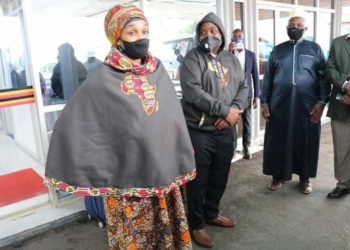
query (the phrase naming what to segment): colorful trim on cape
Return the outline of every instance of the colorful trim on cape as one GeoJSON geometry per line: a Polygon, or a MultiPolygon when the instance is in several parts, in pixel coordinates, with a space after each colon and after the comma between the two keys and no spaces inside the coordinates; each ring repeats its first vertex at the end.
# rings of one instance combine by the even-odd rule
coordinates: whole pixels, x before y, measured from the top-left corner
{"type": "Polygon", "coordinates": [[[150,197],[154,197],[156,196],[160,198],[172,191],[176,187],[178,187],[194,179],[196,175],[196,170],[194,169],[193,171],[184,175],[177,177],[173,182],[166,186],[162,186],[151,188],[123,188],[105,187],[101,188],[93,187],[82,187],[70,185],[64,182],[55,179],[50,177],[46,177],[45,184],[48,187],[56,190],[60,190],[79,196],[114,196],[137,197],[143,198],[150,197]]]}

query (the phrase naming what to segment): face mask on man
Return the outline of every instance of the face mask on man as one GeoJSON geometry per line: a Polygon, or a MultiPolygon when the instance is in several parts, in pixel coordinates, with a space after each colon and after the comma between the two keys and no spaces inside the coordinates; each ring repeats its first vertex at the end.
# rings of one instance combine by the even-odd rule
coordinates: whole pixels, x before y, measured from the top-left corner
{"type": "Polygon", "coordinates": [[[212,53],[218,50],[221,44],[221,39],[213,36],[209,36],[211,37],[206,37],[202,38],[199,42],[200,46],[207,52],[211,52],[212,53]]]}
{"type": "Polygon", "coordinates": [[[122,50],[123,53],[131,59],[139,59],[143,58],[147,55],[149,47],[149,39],[142,39],[132,42],[128,42],[123,40],[122,39],[124,47],[122,50]]]}
{"type": "Polygon", "coordinates": [[[305,29],[303,29],[295,27],[287,27],[287,33],[290,39],[293,40],[297,41],[298,40],[302,37],[305,29]]]}

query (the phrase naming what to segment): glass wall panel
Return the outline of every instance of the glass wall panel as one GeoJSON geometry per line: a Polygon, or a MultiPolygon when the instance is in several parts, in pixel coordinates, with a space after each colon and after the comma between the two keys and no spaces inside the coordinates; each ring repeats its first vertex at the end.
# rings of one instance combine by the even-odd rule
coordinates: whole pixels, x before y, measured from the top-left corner
{"type": "Polygon", "coordinates": [[[275,29],[274,28],[274,21],[275,17],[274,12],[273,10],[259,9],[258,23],[257,30],[258,35],[259,55],[259,71],[261,75],[264,74],[265,66],[268,60],[270,53],[275,45],[274,34],[275,29]]]}
{"type": "MultiPolygon", "coordinates": [[[[110,8],[117,4],[124,3],[132,3],[139,6],[138,1],[87,0],[66,1],[54,0],[36,0],[30,2],[30,10],[27,15],[30,34],[30,45],[34,68],[40,71],[33,74],[39,74],[42,87],[43,101],[43,105],[57,105],[50,107],[45,107],[45,121],[48,139],[50,141],[54,125],[60,114],[65,104],[72,96],[91,72],[103,61],[110,48],[110,44],[107,39],[104,30],[104,19],[107,12],[110,8]]],[[[61,198],[69,194],[62,192],[57,192],[58,198],[61,198]]]]}
{"type": "Polygon", "coordinates": [[[314,24],[315,26],[315,12],[309,11],[306,12],[306,17],[304,17],[306,20],[306,27],[308,28],[304,35],[305,39],[310,41],[314,41],[315,33],[314,24]]]}
{"type": "Polygon", "coordinates": [[[51,139],[52,134],[55,123],[59,116],[61,112],[62,111],[54,111],[52,112],[46,112],[45,115],[45,122],[47,130],[48,141],[52,140],[51,139]]]}
{"type": "Polygon", "coordinates": [[[2,34],[0,37],[0,89],[23,88],[27,87],[32,85],[27,76],[28,70],[26,60],[26,52],[25,54],[21,25],[20,17],[17,11],[12,10],[17,6],[15,1],[7,1],[5,5],[1,4],[0,15],[0,30],[2,34]]]}
{"type": "Polygon", "coordinates": [[[266,0],[270,2],[284,3],[288,4],[292,4],[295,2],[292,0],[266,0]]]}
{"type": "MultiPolygon", "coordinates": [[[[216,12],[216,0],[188,1],[173,1],[169,2],[154,0],[152,1],[146,1],[145,10],[147,18],[148,17],[150,28],[150,51],[162,61],[170,77],[173,81],[177,89],[179,89],[179,76],[178,72],[179,66],[187,52],[195,46],[195,29],[197,24],[204,16],[210,12],[216,12]]],[[[181,93],[177,93],[181,96],[181,93]]]]}
{"type": "Polygon", "coordinates": [[[298,5],[311,6],[313,7],[316,6],[316,1],[314,0],[298,0],[298,5]]]}
{"type": "Polygon", "coordinates": [[[334,8],[334,0],[319,0],[319,7],[324,8],[330,8],[328,9],[334,8]]]}
{"type": "Polygon", "coordinates": [[[43,183],[43,177],[44,172],[40,142],[37,129],[37,122],[38,120],[36,111],[34,93],[31,85],[29,65],[24,36],[22,10],[18,0],[4,0],[0,2],[0,30],[1,34],[0,39],[0,175],[3,181],[0,184],[0,189],[2,190],[0,202],[0,217],[5,215],[22,211],[39,204],[48,200],[47,190],[43,183]],[[32,187],[28,188],[28,183],[32,183],[32,187]]]}
{"type": "MultiPolygon", "coordinates": [[[[106,38],[104,31],[104,18],[107,11],[116,4],[116,1],[106,0],[101,1],[93,0],[84,1],[82,0],[68,2],[56,0],[39,0],[35,1],[31,1],[31,8],[29,17],[31,36],[31,45],[33,60],[40,72],[43,97],[44,105],[48,105],[66,103],[83,82],[91,71],[103,60],[109,49],[110,45],[106,38]]],[[[137,1],[118,1],[118,3],[133,3],[138,5],[137,1]]]]}
{"type": "Polygon", "coordinates": [[[350,33],[350,0],[343,0],[342,3],[342,7],[341,30],[341,35],[344,35],[350,33]]]}
{"type": "Polygon", "coordinates": [[[234,25],[234,29],[242,29],[240,30],[244,31],[244,27],[243,10],[243,3],[239,3],[237,2],[235,3],[234,4],[234,10],[235,16],[234,25]]]}
{"type": "Polygon", "coordinates": [[[289,38],[287,34],[287,30],[286,28],[288,24],[288,22],[290,18],[290,12],[284,11],[280,11],[279,14],[279,19],[276,23],[276,44],[280,44],[281,43],[289,40],[289,38]]]}
{"type": "MultiPolygon", "coordinates": [[[[260,75],[263,75],[265,70],[265,66],[268,61],[268,59],[272,50],[275,45],[275,24],[274,26],[275,20],[275,14],[274,10],[259,9],[258,24],[257,30],[258,36],[258,42],[259,64],[259,71],[260,75]]],[[[260,129],[264,130],[265,126],[265,122],[260,113],[260,129]]],[[[260,85],[262,90],[262,81],[260,81],[260,85]]]]}
{"type": "Polygon", "coordinates": [[[318,13],[317,23],[318,29],[321,32],[318,32],[317,37],[317,42],[321,47],[324,53],[326,59],[327,58],[328,58],[330,46],[331,38],[332,17],[332,13],[324,13],[320,12],[322,13],[318,13]]]}

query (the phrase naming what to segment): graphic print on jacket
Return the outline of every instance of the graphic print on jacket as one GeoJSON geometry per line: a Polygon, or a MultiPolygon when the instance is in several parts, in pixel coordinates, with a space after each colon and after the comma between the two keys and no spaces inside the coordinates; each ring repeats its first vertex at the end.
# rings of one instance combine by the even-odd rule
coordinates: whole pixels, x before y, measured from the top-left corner
{"type": "Polygon", "coordinates": [[[208,62],[208,68],[212,73],[213,71],[218,78],[219,78],[219,82],[221,87],[225,87],[228,85],[229,73],[228,67],[224,67],[222,63],[220,61],[216,61],[215,58],[213,58],[209,61],[208,62]]]}

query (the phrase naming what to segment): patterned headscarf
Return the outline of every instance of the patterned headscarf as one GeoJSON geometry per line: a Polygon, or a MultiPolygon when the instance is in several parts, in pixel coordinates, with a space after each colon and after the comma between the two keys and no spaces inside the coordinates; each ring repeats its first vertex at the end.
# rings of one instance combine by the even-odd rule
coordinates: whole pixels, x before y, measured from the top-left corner
{"type": "Polygon", "coordinates": [[[133,5],[116,5],[108,11],[107,15],[106,15],[104,24],[105,28],[105,32],[108,39],[111,43],[113,47],[116,47],[118,39],[120,38],[123,29],[130,19],[135,18],[139,18],[147,22],[147,20],[142,10],[133,5]]]}

